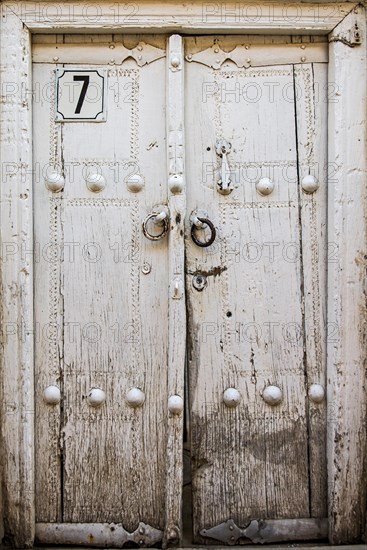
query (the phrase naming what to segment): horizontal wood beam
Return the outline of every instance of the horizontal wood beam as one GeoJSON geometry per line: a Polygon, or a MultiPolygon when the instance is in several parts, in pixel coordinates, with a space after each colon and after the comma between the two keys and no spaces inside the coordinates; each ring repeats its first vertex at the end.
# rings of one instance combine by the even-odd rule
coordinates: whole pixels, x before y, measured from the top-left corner
{"type": "Polygon", "coordinates": [[[159,3],[152,0],[125,3],[121,2],[101,3],[93,1],[89,2],[62,2],[56,3],[27,1],[21,2],[9,2],[5,4],[32,32],[99,32],[124,31],[133,32],[144,31],[148,32],[213,33],[224,30],[228,33],[262,33],[283,34],[288,32],[292,34],[327,34],[358,4],[345,2],[339,3],[294,3],[284,2],[280,3],[266,2],[259,3],[247,2],[165,2],[159,3]]]}

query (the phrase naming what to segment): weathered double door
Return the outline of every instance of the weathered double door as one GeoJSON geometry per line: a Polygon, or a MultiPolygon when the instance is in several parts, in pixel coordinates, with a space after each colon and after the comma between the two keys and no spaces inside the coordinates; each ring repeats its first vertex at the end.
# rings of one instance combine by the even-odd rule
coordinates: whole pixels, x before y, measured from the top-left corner
{"type": "Polygon", "coordinates": [[[38,541],[119,546],[129,542],[143,546],[178,543],[181,537],[182,447],[184,437],[191,456],[193,535],[195,542],[228,544],[325,537],[326,498],[325,319],[325,289],[326,249],[326,45],[318,41],[242,36],[172,37],[144,36],[89,37],[39,38],[34,45],[35,195],[36,437],[36,518],[38,541]]]}

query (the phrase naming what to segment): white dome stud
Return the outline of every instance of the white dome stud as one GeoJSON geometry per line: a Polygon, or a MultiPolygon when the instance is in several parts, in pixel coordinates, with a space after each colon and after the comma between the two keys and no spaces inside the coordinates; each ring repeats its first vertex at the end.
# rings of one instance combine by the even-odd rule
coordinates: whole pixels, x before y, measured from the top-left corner
{"type": "Polygon", "coordinates": [[[177,56],[173,55],[171,58],[171,66],[175,68],[178,68],[180,65],[180,58],[177,56]]]}
{"type": "Polygon", "coordinates": [[[302,180],[302,187],[305,192],[310,194],[314,192],[319,188],[319,184],[317,180],[313,175],[310,174],[305,176],[302,180]]]}
{"type": "Polygon", "coordinates": [[[309,388],[308,395],[311,400],[315,403],[320,403],[324,401],[325,397],[325,390],[323,386],[319,384],[312,384],[309,388]]]}
{"type": "Polygon", "coordinates": [[[101,406],[105,401],[106,399],[106,395],[105,391],[100,388],[92,388],[89,392],[87,398],[89,405],[96,408],[101,406]]]}
{"type": "Polygon", "coordinates": [[[46,387],[43,393],[43,398],[46,404],[55,405],[59,403],[61,400],[61,394],[60,390],[57,386],[53,385],[49,385],[51,386],[46,387]]]}
{"type": "Polygon", "coordinates": [[[137,408],[142,406],[145,400],[145,394],[141,389],[134,387],[127,392],[126,396],[126,400],[129,406],[133,408],[137,408]]]}
{"type": "Polygon", "coordinates": [[[46,175],[45,180],[45,184],[47,189],[55,193],[63,190],[65,183],[64,177],[59,173],[56,171],[54,171],[46,175]]]}
{"type": "Polygon", "coordinates": [[[175,175],[171,175],[168,180],[168,185],[171,193],[174,194],[181,194],[184,188],[184,180],[182,175],[176,174],[175,175]]]}
{"type": "Polygon", "coordinates": [[[138,174],[132,174],[134,175],[130,175],[126,181],[126,184],[129,191],[135,193],[139,192],[143,189],[144,185],[144,180],[142,176],[138,174]]]}
{"type": "Polygon", "coordinates": [[[233,408],[237,407],[241,400],[241,395],[239,391],[237,389],[233,388],[228,388],[224,391],[223,396],[223,401],[225,405],[229,408],[233,408]]]}
{"type": "Polygon", "coordinates": [[[259,180],[256,184],[256,189],[258,193],[265,196],[270,194],[272,193],[274,189],[274,185],[273,181],[266,177],[264,177],[259,180]]]}
{"type": "Polygon", "coordinates": [[[273,406],[280,404],[283,398],[282,392],[280,388],[276,386],[270,385],[263,390],[262,396],[265,402],[270,405],[273,406]]]}
{"type": "Polygon", "coordinates": [[[92,174],[90,174],[86,179],[86,183],[89,190],[93,192],[98,192],[102,191],[105,187],[106,185],[106,181],[104,177],[100,174],[96,173],[92,174]]]}
{"type": "Polygon", "coordinates": [[[168,408],[169,412],[176,415],[180,415],[182,413],[183,409],[183,405],[184,405],[182,397],[178,395],[173,395],[169,397],[168,402],[168,408]]]}

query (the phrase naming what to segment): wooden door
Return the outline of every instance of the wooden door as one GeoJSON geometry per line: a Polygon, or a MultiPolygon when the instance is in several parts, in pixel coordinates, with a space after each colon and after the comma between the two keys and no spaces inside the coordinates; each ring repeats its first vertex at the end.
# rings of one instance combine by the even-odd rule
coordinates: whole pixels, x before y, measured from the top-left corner
{"type": "MultiPolygon", "coordinates": [[[[182,440],[182,416],[180,412],[180,375],[171,383],[172,372],[168,373],[169,342],[168,317],[169,260],[167,238],[168,218],[166,143],[166,37],[131,37],[113,39],[71,37],[51,43],[37,43],[34,48],[34,89],[39,91],[34,98],[35,208],[35,318],[38,329],[36,344],[36,534],[40,542],[121,546],[127,541],[147,546],[159,543],[168,525],[167,540],[178,537],[180,492],[177,499],[166,474],[167,438],[173,421],[175,433],[169,444],[182,440]],[[166,511],[166,498],[171,504],[166,511]]],[[[171,480],[175,478],[175,469],[170,467],[171,480]]]]}
{"type": "Polygon", "coordinates": [[[191,444],[194,534],[195,542],[226,544],[320,538],[326,536],[325,397],[325,285],[326,251],[326,44],[316,42],[292,43],[285,38],[240,37],[162,38],[149,37],[97,38],[88,44],[77,36],[34,48],[34,117],[35,185],[36,449],[36,530],[38,542],[117,546],[132,542],[142,546],[179,542],[182,480],[182,406],[187,307],[188,422],[191,444]]]}
{"type": "Polygon", "coordinates": [[[188,349],[192,468],[194,541],[202,543],[268,542],[326,536],[326,523],[319,519],[327,516],[325,446],[326,431],[325,374],[326,178],[326,44],[284,43],[284,38],[244,37],[186,38],[186,121],[187,197],[186,280],[188,307],[188,349]],[[213,236],[217,236],[210,246],[199,246],[213,236]],[[193,243],[192,230],[200,245],[193,243]],[[206,219],[214,225],[212,232],[206,219]]]}

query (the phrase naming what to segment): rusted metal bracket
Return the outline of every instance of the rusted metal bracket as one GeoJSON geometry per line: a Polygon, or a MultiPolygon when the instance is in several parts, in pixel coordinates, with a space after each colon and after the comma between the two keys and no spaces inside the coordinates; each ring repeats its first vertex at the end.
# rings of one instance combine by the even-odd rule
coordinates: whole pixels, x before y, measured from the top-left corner
{"type": "Polygon", "coordinates": [[[329,42],[335,42],[339,41],[346,45],[350,47],[354,47],[357,45],[361,45],[362,41],[360,31],[357,23],[355,23],[354,27],[343,33],[339,35],[334,36],[330,38],[329,42]]]}
{"type": "Polygon", "coordinates": [[[36,524],[36,542],[44,544],[77,545],[121,548],[127,543],[133,543],[137,544],[141,547],[149,547],[161,542],[163,537],[163,532],[159,530],[141,522],[135,531],[131,533],[125,530],[121,524],[107,523],[93,523],[89,524],[75,523],[66,523],[62,524],[52,523],[40,523],[36,524]]]}
{"type": "Polygon", "coordinates": [[[327,538],[328,528],[328,521],[324,518],[304,518],[306,519],[278,520],[253,520],[242,529],[231,519],[211,528],[201,530],[200,535],[205,538],[209,538],[214,539],[228,545],[235,545],[241,539],[247,539],[248,542],[257,543],[268,543],[292,540],[311,540],[327,538]]]}

